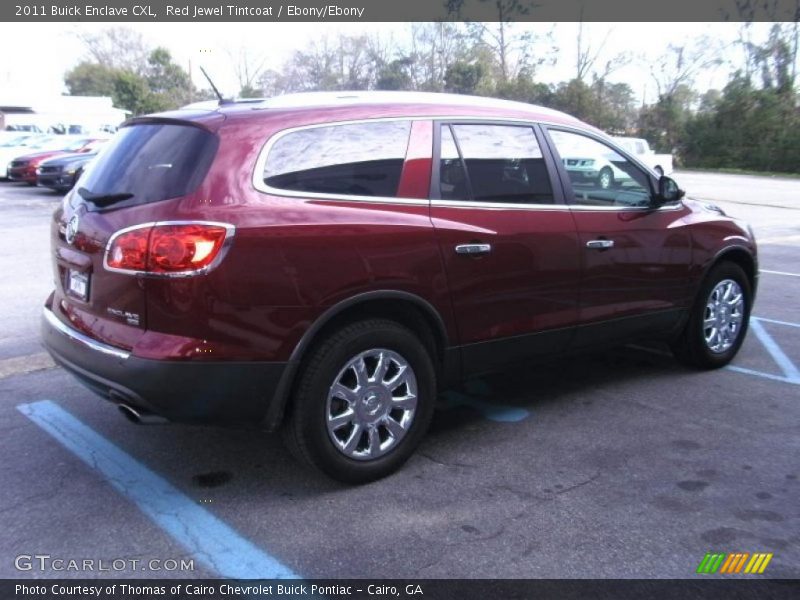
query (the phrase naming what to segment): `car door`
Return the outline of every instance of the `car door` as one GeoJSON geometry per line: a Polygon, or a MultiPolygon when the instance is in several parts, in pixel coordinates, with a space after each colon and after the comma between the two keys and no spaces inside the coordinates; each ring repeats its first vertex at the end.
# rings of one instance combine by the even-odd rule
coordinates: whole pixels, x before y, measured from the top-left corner
{"type": "Polygon", "coordinates": [[[580,268],[577,236],[572,215],[565,204],[552,157],[541,150],[540,132],[533,126],[519,123],[453,121],[435,123],[431,216],[445,267],[460,339],[465,374],[473,374],[490,371],[509,363],[559,351],[566,347],[577,317],[577,292],[580,268]]]}
{"type": "Polygon", "coordinates": [[[644,168],[600,138],[586,132],[548,126],[545,130],[561,175],[566,197],[575,219],[582,257],[582,276],[579,318],[581,325],[576,331],[574,346],[584,346],[611,339],[668,330],[676,325],[689,301],[689,280],[691,260],[691,237],[683,219],[689,212],[681,202],[660,205],[654,202],[656,180],[644,168]]]}

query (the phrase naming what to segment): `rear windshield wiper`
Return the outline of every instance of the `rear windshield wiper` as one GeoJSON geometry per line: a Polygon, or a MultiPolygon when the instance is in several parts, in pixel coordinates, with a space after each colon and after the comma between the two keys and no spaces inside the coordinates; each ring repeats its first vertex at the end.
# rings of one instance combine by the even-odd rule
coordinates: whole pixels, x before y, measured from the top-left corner
{"type": "Polygon", "coordinates": [[[122,192],[123,193],[94,193],[82,187],[78,189],[78,194],[85,200],[91,202],[97,206],[101,207],[105,207],[115,203],[129,199],[135,196],[133,195],[135,194],[122,192]]]}

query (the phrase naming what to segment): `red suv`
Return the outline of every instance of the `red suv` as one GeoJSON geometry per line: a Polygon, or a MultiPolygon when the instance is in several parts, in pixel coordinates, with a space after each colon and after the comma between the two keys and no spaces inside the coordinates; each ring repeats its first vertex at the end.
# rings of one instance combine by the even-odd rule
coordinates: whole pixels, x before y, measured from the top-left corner
{"type": "Polygon", "coordinates": [[[729,363],[743,342],[758,280],[756,245],[749,227],[709,204],[685,200],[674,180],[658,176],[599,131],[562,113],[518,103],[448,95],[401,93],[298,94],[259,102],[180,111],[133,119],[123,127],[54,214],[52,236],[56,289],[45,303],[43,340],[56,361],[132,418],[245,425],[271,431],[283,426],[296,454],[334,478],[354,483],[375,479],[396,470],[414,451],[431,420],[437,389],[521,362],[642,338],[668,339],[680,361],[710,369],[729,363]]]}

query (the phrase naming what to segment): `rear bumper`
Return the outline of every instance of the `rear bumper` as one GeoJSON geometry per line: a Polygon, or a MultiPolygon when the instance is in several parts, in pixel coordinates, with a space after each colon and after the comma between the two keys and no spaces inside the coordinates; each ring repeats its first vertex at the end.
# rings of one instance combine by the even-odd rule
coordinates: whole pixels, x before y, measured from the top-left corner
{"type": "Polygon", "coordinates": [[[99,342],[63,323],[49,308],[45,306],[42,319],[41,332],[43,344],[55,361],[101,397],[116,404],[127,404],[139,410],[149,412],[177,422],[241,425],[263,427],[268,409],[287,367],[287,363],[257,362],[164,361],[138,358],[127,351],[99,342]]]}

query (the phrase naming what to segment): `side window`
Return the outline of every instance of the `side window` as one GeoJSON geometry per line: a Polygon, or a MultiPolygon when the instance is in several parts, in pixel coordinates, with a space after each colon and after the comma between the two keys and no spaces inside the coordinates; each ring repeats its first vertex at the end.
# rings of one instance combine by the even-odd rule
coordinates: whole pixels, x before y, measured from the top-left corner
{"type": "Polygon", "coordinates": [[[468,124],[457,124],[442,127],[440,178],[442,199],[471,199],[475,201],[486,202],[534,204],[554,204],[554,198],[547,170],[541,150],[531,127],[512,125],[468,124]],[[466,169],[465,182],[461,179],[464,175],[464,165],[466,169]],[[450,130],[455,134],[455,141],[450,130]]]}
{"type": "Polygon", "coordinates": [[[649,176],[609,146],[584,135],[551,129],[549,133],[571,182],[574,193],[574,204],[600,206],[631,207],[648,206],[651,200],[651,189],[649,176]]]}
{"type": "Polygon", "coordinates": [[[382,122],[336,125],[303,129],[286,134],[272,146],[265,162],[263,180],[270,187],[285,190],[304,192],[372,197],[396,197],[407,149],[411,126],[410,121],[384,121],[382,122]]]}
{"type": "Polygon", "coordinates": [[[444,125],[441,130],[440,173],[440,191],[442,199],[457,200],[469,200],[471,196],[465,170],[453,137],[450,126],[444,125]]]}

